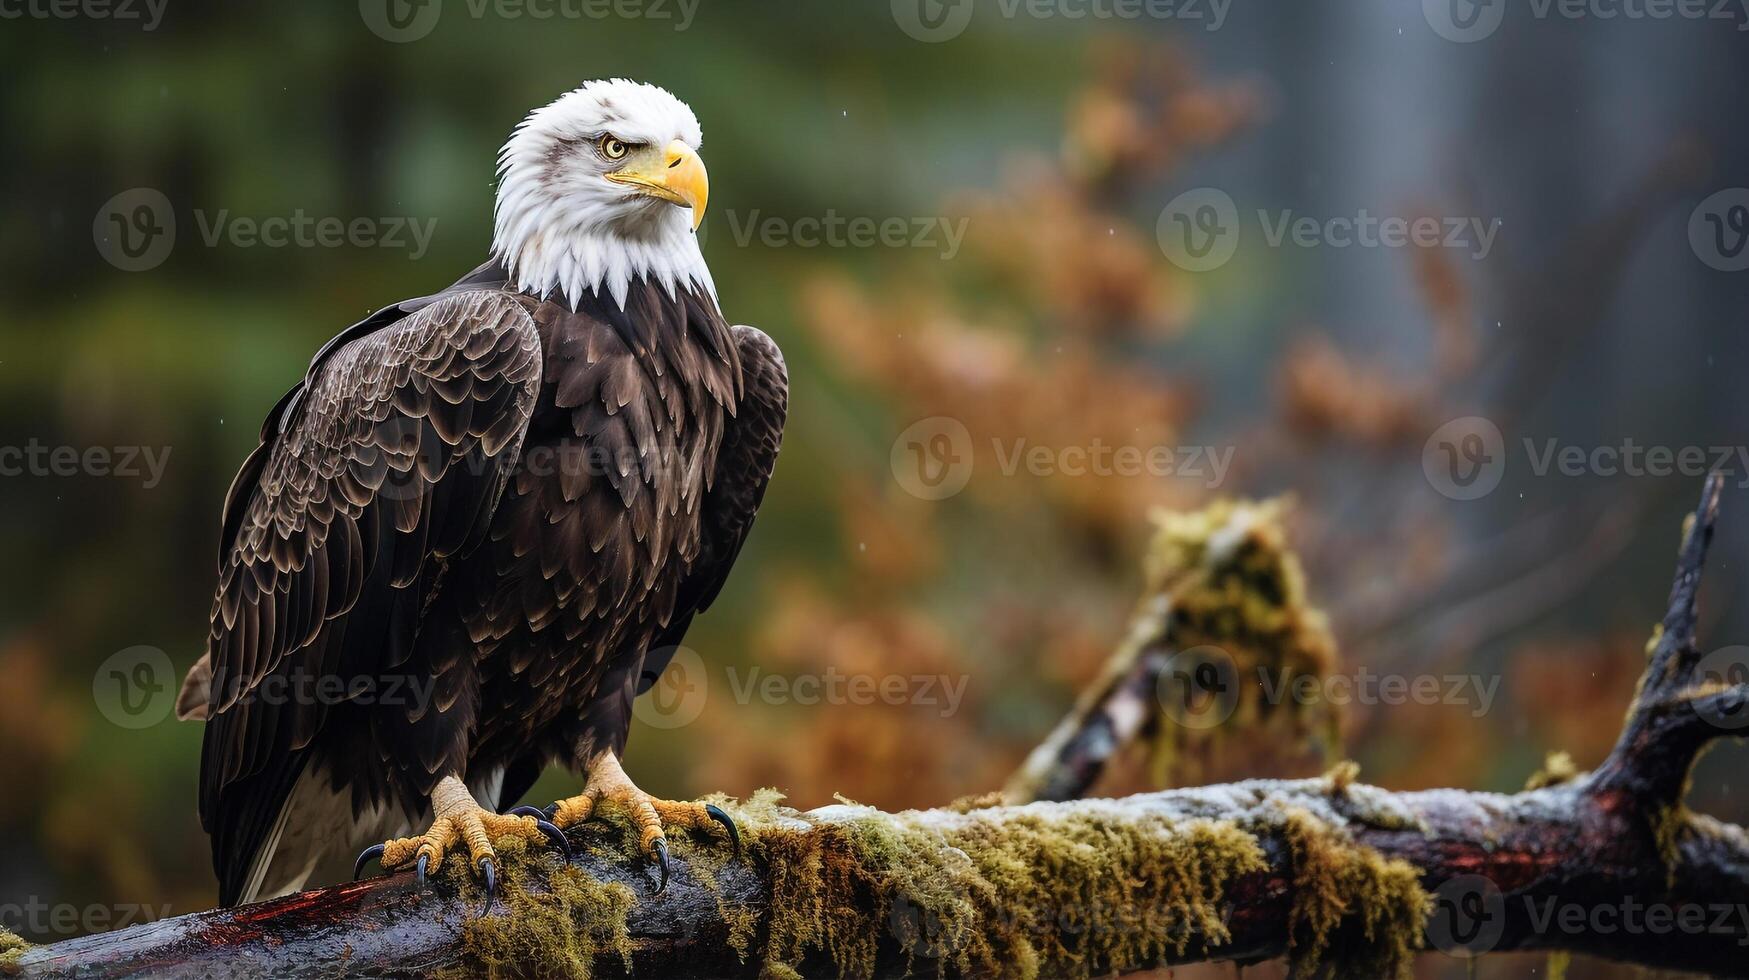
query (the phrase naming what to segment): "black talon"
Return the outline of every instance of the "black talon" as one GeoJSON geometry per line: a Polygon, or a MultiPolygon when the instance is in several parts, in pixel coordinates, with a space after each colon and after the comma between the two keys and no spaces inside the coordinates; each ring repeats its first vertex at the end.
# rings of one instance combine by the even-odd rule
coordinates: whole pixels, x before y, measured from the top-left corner
{"type": "Polygon", "coordinates": [[[537,819],[536,825],[539,830],[548,837],[561,852],[564,862],[569,865],[572,861],[573,854],[567,837],[555,824],[543,819],[537,819]]]}
{"type": "Polygon", "coordinates": [[[419,890],[423,891],[426,885],[426,880],[429,863],[429,855],[423,853],[419,855],[416,866],[416,884],[419,890]]]}
{"type": "Polygon", "coordinates": [[[366,848],[356,859],[352,880],[358,881],[365,867],[370,861],[380,858],[384,852],[385,844],[379,843],[366,848]]]}
{"type": "Polygon", "coordinates": [[[495,864],[490,856],[482,856],[479,863],[485,879],[485,902],[480,913],[483,918],[490,913],[495,896],[497,885],[497,875],[495,864]]]}
{"type": "Polygon", "coordinates": [[[723,826],[730,839],[734,856],[738,858],[740,854],[740,845],[738,829],[732,818],[721,808],[713,804],[707,804],[703,807],[710,818],[723,826]]]}
{"type": "Polygon", "coordinates": [[[522,805],[508,812],[512,814],[537,816],[550,822],[554,820],[558,809],[558,802],[554,801],[543,807],[535,807],[531,805],[522,805]]]}
{"type": "Polygon", "coordinates": [[[660,868],[660,882],[655,894],[660,895],[665,891],[669,880],[670,869],[669,852],[665,840],[659,838],[653,846],[660,868]]]}
{"type": "Polygon", "coordinates": [[[565,862],[571,863],[572,853],[568,840],[562,831],[551,822],[549,817],[541,808],[525,805],[509,810],[510,815],[531,817],[535,820],[537,828],[563,853],[565,862]]]}

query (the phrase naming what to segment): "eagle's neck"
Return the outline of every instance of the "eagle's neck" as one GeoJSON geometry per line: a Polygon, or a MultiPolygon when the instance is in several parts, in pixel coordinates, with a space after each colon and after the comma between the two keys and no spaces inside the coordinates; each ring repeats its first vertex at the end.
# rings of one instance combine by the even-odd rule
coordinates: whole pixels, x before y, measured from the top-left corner
{"type": "Polygon", "coordinates": [[[493,251],[519,290],[541,297],[558,297],[574,310],[585,295],[611,296],[623,311],[633,282],[655,283],[677,301],[682,292],[697,289],[715,300],[716,289],[685,210],[661,203],[659,211],[635,223],[592,223],[572,209],[534,194],[522,195],[502,195],[495,217],[493,251]]]}

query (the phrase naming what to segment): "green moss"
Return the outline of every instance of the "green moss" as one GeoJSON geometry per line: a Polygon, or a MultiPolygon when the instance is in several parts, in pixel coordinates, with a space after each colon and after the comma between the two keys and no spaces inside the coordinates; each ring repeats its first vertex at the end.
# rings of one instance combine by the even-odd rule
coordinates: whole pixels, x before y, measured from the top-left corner
{"type": "MultiPolygon", "coordinates": [[[[764,976],[789,977],[828,964],[833,975],[868,977],[885,956],[902,955],[913,974],[1084,977],[1153,967],[1226,940],[1227,890],[1238,876],[1267,870],[1260,836],[1284,837],[1291,846],[1296,897],[1291,924],[1290,968],[1296,976],[1407,976],[1429,903],[1412,865],[1382,857],[1308,811],[1280,804],[1209,799],[1210,812],[1245,812],[1241,820],[1172,816],[1144,803],[1095,801],[994,810],[912,812],[888,816],[852,804],[785,818],[757,831],[761,861],[772,874],[764,976]]],[[[1347,792],[1353,768],[1341,766],[1329,779],[1331,796],[1347,792]]]]}
{"type": "Polygon", "coordinates": [[[16,969],[24,953],[30,948],[30,944],[17,935],[0,926],[0,970],[10,972],[16,969]]]}
{"type": "Polygon", "coordinates": [[[1217,740],[1221,733],[1268,727],[1317,740],[1328,757],[1338,749],[1339,714],[1335,706],[1321,701],[1322,683],[1307,686],[1312,698],[1268,698],[1264,677],[1279,691],[1308,676],[1322,682],[1337,666],[1337,650],[1325,616],[1311,602],[1302,567],[1289,545],[1283,521],[1289,505],[1281,499],[1257,503],[1223,500],[1195,513],[1155,513],[1156,533],[1146,563],[1150,594],[1165,597],[1165,612],[1157,640],[1174,652],[1212,646],[1230,659],[1240,686],[1231,718],[1217,728],[1201,731],[1182,725],[1161,725],[1155,749],[1158,769],[1162,774],[1195,743],[1217,740]]]}
{"type": "Polygon", "coordinates": [[[1578,778],[1579,773],[1569,754],[1563,751],[1548,753],[1542,768],[1530,776],[1524,788],[1528,791],[1535,790],[1568,783],[1578,778]]]}
{"type": "MultiPolygon", "coordinates": [[[[535,868],[523,842],[512,838],[497,845],[501,859],[499,893],[508,908],[503,913],[469,919],[462,929],[469,960],[465,976],[522,977],[590,977],[598,955],[617,951],[629,972],[632,949],[626,923],[635,894],[623,884],[600,882],[574,867],[543,869],[536,888],[530,878],[535,868]]],[[[483,892],[470,871],[454,860],[445,864],[444,877],[471,905],[483,900],[483,892]]]]}
{"type": "Polygon", "coordinates": [[[1291,916],[1290,974],[1297,977],[1412,977],[1414,952],[1419,948],[1423,924],[1430,908],[1429,899],[1420,886],[1418,871],[1405,861],[1384,859],[1377,851],[1354,844],[1345,833],[1333,828],[1304,810],[1289,813],[1285,827],[1293,855],[1295,900],[1291,916]]]}
{"type": "Polygon", "coordinates": [[[1667,871],[1667,878],[1673,883],[1680,856],[1680,838],[1684,833],[1693,832],[1695,825],[1692,815],[1684,804],[1679,803],[1656,810],[1651,816],[1652,830],[1662,862],[1667,871]]]}
{"type": "Polygon", "coordinates": [[[1361,769],[1359,763],[1352,760],[1344,760],[1332,767],[1323,777],[1328,786],[1328,794],[1334,798],[1346,797],[1349,789],[1357,783],[1361,769]]]}
{"type": "MultiPolygon", "coordinates": [[[[888,815],[847,801],[804,814],[788,809],[770,789],[742,802],[713,797],[737,821],[744,849],[735,874],[754,867],[764,875],[769,905],[746,909],[723,900],[720,879],[732,858],[720,841],[672,834],[671,849],[703,886],[716,891],[733,948],[771,980],[820,975],[870,977],[882,964],[925,976],[1090,977],[1155,967],[1228,940],[1229,889],[1240,876],[1268,871],[1263,838],[1288,841],[1296,896],[1290,924],[1290,967],[1297,976],[1401,976],[1417,945],[1427,902],[1414,869],[1353,843],[1337,823],[1401,821],[1360,784],[1351,764],[1337,767],[1325,780],[1249,784],[1169,796],[995,808],[978,799],[955,808],[888,815]]],[[[604,956],[630,965],[634,945],[626,926],[635,895],[623,885],[598,883],[576,867],[536,866],[519,842],[502,846],[504,914],[467,922],[465,976],[588,976],[604,956]]],[[[603,861],[625,863],[633,837],[623,819],[608,810],[576,843],[603,861]]],[[[446,866],[446,881],[472,903],[481,896],[471,874],[446,866]]]]}
{"type": "Polygon", "coordinates": [[[828,958],[836,975],[870,977],[882,952],[906,957],[911,972],[942,975],[961,973],[1024,977],[1088,976],[1155,965],[1171,954],[1184,954],[1194,940],[1221,942],[1227,935],[1222,913],[1225,887],[1234,877],[1266,868],[1258,841],[1233,823],[1211,820],[1171,820],[1119,804],[1077,805],[1036,810],[907,813],[888,816],[857,806],[839,806],[758,831],[758,848],[772,877],[764,976],[789,976],[817,953],[828,958]]]}

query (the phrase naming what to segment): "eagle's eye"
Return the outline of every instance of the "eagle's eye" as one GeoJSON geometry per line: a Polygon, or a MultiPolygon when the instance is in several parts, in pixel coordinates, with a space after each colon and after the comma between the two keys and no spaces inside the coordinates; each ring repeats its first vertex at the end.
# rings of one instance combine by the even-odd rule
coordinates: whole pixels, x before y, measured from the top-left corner
{"type": "Polygon", "coordinates": [[[617,161],[624,158],[629,152],[628,144],[614,136],[608,135],[602,137],[599,142],[599,149],[603,156],[610,161],[617,161]]]}

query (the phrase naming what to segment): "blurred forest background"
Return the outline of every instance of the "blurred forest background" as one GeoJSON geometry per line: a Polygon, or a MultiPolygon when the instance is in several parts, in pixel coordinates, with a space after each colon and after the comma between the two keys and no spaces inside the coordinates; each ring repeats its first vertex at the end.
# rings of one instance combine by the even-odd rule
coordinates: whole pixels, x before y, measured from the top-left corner
{"type": "MultiPolygon", "coordinates": [[[[1330,612],[1345,674],[1458,677],[1498,687],[1490,703],[1352,704],[1342,715],[1342,750],[1383,786],[1518,789],[1552,749],[1593,766],[1612,743],[1665,592],[1680,519],[1698,494],[1699,476],[1537,474],[1525,446],[1739,446],[1749,443],[1749,388],[1731,380],[1749,351],[1749,274],[1721,271],[1690,238],[1691,217],[1713,195],[1748,182],[1749,37],[1732,21],[1509,18],[1490,38],[1456,43],[1412,0],[1225,4],[1186,3],[1175,18],[1038,17],[983,0],[958,34],[925,42],[904,30],[906,2],[632,4],[642,18],[538,18],[452,0],[409,41],[370,28],[372,2],[264,5],[168,0],[159,23],[27,16],[0,21],[0,445],[168,450],[163,474],[0,477],[0,903],[209,908],[216,892],[195,805],[200,729],[169,719],[167,699],[204,642],[221,501],[266,412],[327,338],[375,307],[442,288],[486,257],[497,146],[526,111],[591,77],[623,75],[668,86],[698,112],[714,189],[705,245],[728,316],[770,332],[788,353],[794,394],[785,451],[757,530],[724,597],[688,638],[704,667],[640,716],[627,766],[646,790],[675,797],[776,786],[805,808],[841,795],[887,808],[926,806],[997,788],[1115,648],[1139,592],[1150,509],[1288,493],[1314,600],[1330,612]],[[1496,230],[1490,248],[1272,246],[1268,225],[1284,213],[1323,220],[1363,214],[1477,221],[1496,230]],[[1003,472],[1018,439],[1033,447],[1205,447],[1232,460],[1223,477],[1003,472]],[[256,218],[410,218],[433,229],[429,246],[271,247],[202,235],[219,216],[256,218]],[[1497,424],[1508,462],[1497,490],[1472,501],[1446,496],[1422,464],[1436,429],[1466,415],[1497,424]],[[175,247],[145,271],[118,269],[94,235],[118,193],[159,190],[174,212],[175,247]],[[1164,247],[1175,198],[1204,187],[1235,200],[1242,230],[1230,261],[1198,273],[1164,247]],[[904,470],[908,452],[943,433],[941,418],[965,427],[964,491],[937,501],[904,470]],[[926,241],[810,243],[808,219],[920,221],[926,241]],[[803,703],[832,677],[904,678],[900,703],[803,703]],[[109,674],[120,663],[151,700],[145,714],[119,713],[109,674]],[[785,696],[745,690],[775,675],[785,696]]],[[[1102,789],[1318,772],[1332,760],[1312,744],[1236,735],[1162,772],[1138,763],[1102,789]]],[[[1709,586],[1710,645],[1749,642],[1743,575],[1749,520],[1739,461],[1709,586]]],[[[1696,808],[1744,820],[1741,750],[1709,757],[1694,788],[1696,808]]],[[[1482,975],[1524,975],[1539,959],[1494,957],[1482,975]]],[[[576,786],[553,772],[530,795],[542,803],[576,786]]],[[[1428,956],[1429,975],[1463,967],[1428,956]]]]}

